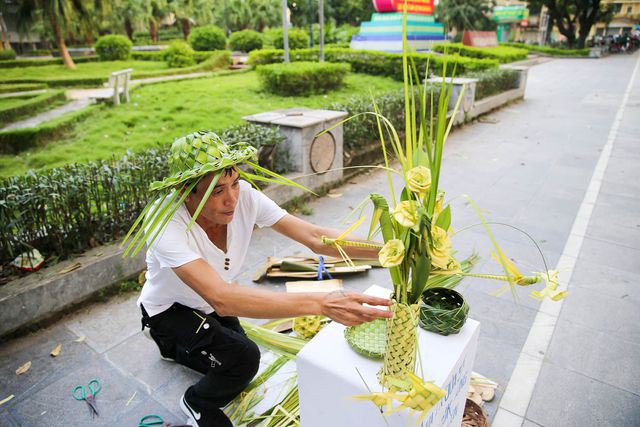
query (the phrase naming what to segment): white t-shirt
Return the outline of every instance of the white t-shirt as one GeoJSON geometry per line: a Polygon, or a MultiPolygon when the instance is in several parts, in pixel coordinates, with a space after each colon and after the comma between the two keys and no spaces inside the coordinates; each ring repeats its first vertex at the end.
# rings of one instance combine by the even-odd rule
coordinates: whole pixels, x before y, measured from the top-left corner
{"type": "Polygon", "coordinates": [[[234,216],[227,229],[227,252],[225,253],[210,241],[205,231],[196,222],[188,232],[186,228],[192,217],[184,205],[180,206],[161,234],[147,251],[146,260],[147,265],[146,280],[137,304],[143,304],[148,314],[153,316],[167,310],[174,302],[208,313],[214,310],[208,303],[186,284],[179,279],[172,269],[200,258],[206,261],[225,281],[230,282],[242,269],[254,226],[271,226],[288,213],[266,196],[244,181],[240,181],[240,193],[234,216]],[[225,259],[228,260],[228,270],[225,270],[225,259]]]}

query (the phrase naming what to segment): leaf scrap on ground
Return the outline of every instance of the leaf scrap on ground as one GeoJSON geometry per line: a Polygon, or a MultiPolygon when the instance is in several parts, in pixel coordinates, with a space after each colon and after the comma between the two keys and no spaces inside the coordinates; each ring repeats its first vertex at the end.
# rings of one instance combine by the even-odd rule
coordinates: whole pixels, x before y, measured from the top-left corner
{"type": "Polygon", "coordinates": [[[328,197],[333,198],[337,198],[342,197],[343,193],[341,193],[329,191],[327,194],[328,197]]]}
{"type": "Polygon", "coordinates": [[[50,355],[53,357],[56,357],[60,355],[62,346],[62,343],[60,343],[51,351],[50,355]]]}
{"type": "Polygon", "coordinates": [[[6,403],[11,400],[15,397],[12,393],[11,395],[10,395],[4,399],[0,401],[0,406],[6,403]]]}
{"type": "Polygon", "coordinates": [[[81,267],[82,265],[82,264],[78,262],[60,271],[58,274],[60,274],[60,275],[68,273],[77,269],[81,267]]]}
{"type": "Polygon", "coordinates": [[[74,342],[79,343],[81,343],[85,341],[86,337],[87,336],[82,336],[78,337],[75,341],[74,339],[74,342]]]}
{"type": "Polygon", "coordinates": [[[20,375],[26,373],[30,368],[33,362],[29,361],[27,362],[21,366],[15,371],[16,375],[20,375]]]}

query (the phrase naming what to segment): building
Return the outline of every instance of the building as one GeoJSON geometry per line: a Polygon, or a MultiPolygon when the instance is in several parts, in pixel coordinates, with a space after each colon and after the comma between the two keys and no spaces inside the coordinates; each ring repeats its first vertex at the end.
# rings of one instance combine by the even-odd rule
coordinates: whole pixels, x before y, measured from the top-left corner
{"type": "Polygon", "coordinates": [[[640,0],[603,0],[603,4],[613,8],[614,12],[613,18],[609,24],[603,23],[596,23],[592,29],[590,36],[598,36],[613,35],[640,30],[640,0]]]}

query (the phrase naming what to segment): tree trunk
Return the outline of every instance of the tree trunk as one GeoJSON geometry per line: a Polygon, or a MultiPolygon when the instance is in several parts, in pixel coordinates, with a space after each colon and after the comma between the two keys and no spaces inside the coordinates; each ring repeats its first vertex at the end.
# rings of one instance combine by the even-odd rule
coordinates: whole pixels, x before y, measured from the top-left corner
{"type": "Polygon", "coordinates": [[[584,48],[586,40],[590,32],[591,28],[596,21],[600,13],[600,1],[598,0],[594,2],[591,8],[582,11],[579,17],[578,47],[579,48],[584,48]]]}
{"type": "Polygon", "coordinates": [[[151,40],[156,43],[158,42],[158,34],[157,25],[154,18],[149,19],[150,32],[151,40]]]}
{"type": "Polygon", "coordinates": [[[87,31],[85,34],[84,38],[85,44],[90,45],[88,46],[93,46],[94,42],[94,38],[92,33],[90,32],[92,31],[87,31]]]}
{"type": "Polygon", "coordinates": [[[2,43],[0,43],[0,50],[5,49],[11,49],[11,45],[10,45],[8,33],[6,31],[2,31],[2,43]]]}
{"type": "Polygon", "coordinates": [[[130,18],[126,17],[124,20],[124,25],[127,36],[132,42],[133,40],[133,29],[132,24],[130,18]]]}
{"type": "Polygon", "coordinates": [[[70,69],[75,69],[76,66],[69,53],[62,34],[62,31],[55,18],[56,17],[51,17],[51,24],[54,31],[56,40],[61,57],[65,66],[70,69]]]}
{"type": "Polygon", "coordinates": [[[181,21],[181,23],[184,40],[187,40],[189,36],[190,32],[190,22],[189,18],[183,18],[181,21]]]}

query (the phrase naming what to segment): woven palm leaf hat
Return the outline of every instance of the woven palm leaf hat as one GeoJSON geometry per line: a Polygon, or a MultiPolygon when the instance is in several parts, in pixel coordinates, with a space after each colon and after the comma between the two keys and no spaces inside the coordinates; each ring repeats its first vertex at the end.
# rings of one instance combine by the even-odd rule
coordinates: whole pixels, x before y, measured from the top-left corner
{"type": "Polygon", "coordinates": [[[212,131],[198,131],[176,139],[171,147],[168,161],[169,175],[160,181],[153,182],[150,186],[151,195],[150,200],[127,234],[121,246],[127,245],[123,257],[129,255],[134,256],[143,248],[145,243],[152,244],[189,194],[202,178],[210,173],[214,173],[214,177],[204,194],[201,202],[193,214],[187,230],[192,227],[219,179],[223,170],[236,165],[245,164],[250,167],[251,171],[247,171],[240,168],[236,169],[242,178],[251,183],[257,188],[256,181],[288,185],[308,190],[295,182],[258,165],[257,160],[257,150],[247,143],[228,144],[212,131]]]}

